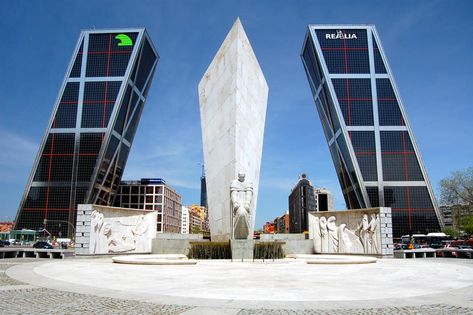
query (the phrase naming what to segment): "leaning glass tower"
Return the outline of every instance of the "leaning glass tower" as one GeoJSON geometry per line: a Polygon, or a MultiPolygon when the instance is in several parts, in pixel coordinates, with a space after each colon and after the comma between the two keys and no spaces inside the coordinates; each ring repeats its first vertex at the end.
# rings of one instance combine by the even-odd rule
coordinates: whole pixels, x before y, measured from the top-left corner
{"type": "Polygon", "coordinates": [[[31,172],[15,221],[15,229],[45,229],[55,236],[73,236],[76,219],[76,204],[92,203],[111,206],[122,175],[157,63],[159,57],[145,29],[115,29],[82,31],[67,71],[31,172]]]}
{"type": "Polygon", "coordinates": [[[398,237],[405,234],[424,233],[438,231],[443,224],[430,182],[392,74],[375,27],[371,25],[309,25],[301,55],[304,66],[346,203],[349,209],[384,206],[392,208],[393,236],[398,237]]]}

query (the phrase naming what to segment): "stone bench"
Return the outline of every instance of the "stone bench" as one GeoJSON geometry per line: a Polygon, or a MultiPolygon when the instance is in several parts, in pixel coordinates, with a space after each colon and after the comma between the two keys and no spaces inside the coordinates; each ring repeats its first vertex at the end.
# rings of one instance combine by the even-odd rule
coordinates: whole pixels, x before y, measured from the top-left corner
{"type": "Polygon", "coordinates": [[[415,249],[413,250],[394,250],[394,257],[397,258],[405,259],[412,258],[414,259],[419,258],[435,258],[437,257],[435,249],[415,249]]]}
{"type": "Polygon", "coordinates": [[[69,257],[74,255],[73,251],[69,250],[53,249],[46,249],[24,248],[0,248],[0,259],[11,258],[37,258],[60,259],[64,259],[65,257],[69,257]]]}

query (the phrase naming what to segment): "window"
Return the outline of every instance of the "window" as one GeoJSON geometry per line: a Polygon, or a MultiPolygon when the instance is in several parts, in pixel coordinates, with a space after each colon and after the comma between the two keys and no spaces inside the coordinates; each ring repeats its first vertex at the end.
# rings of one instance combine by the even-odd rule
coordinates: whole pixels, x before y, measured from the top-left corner
{"type": "Polygon", "coordinates": [[[386,69],[382,60],[381,54],[378,47],[377,43],[373,35],[372,39],[373,41],[374,55],[375,67],[376,73],[387,73],[386,69]]]}
{"type": "Polygon", "coordinates": [[[317,37],[321,47],[327,67],[330,73],[334,74],[339,73],[370,73],[367,37],[366,30],[355,30],[357,29],[341,30],[332,29],[330,30],[316,30],[317,37]],[[331,34],[335,35],[335,39],[331,39],[331,34]],[[326,38],[328,34],[330,39],[326,38]]]}
{"type": "Polygon", "coordinates": [[[121,84],[121,81],[115,81],[109,82],[86,82],[85,86],[82,115],[82,120],[81,124],[82,128],[106,128],[110,119],[121,84]]]}
{"type": "MultiPolygon", "coordinates": [[[[115,38],[117,34],[90,34],[89,38],[89,42],[86,71],[86,77],[104,77],[123,76],[127,68],[130,57],[133,51],[134,46],[118,46],[119,40],[115,38]]],[[[126,33],[126,35],[132,39],[134,45],[138,33],[126,33]]]]}
{"type": "Polygon", "coordinates": [[[385,202],[386,206],[392,208],[393,231],[394,237],[399,237],[406,234],[426,233],[440,230],[438,222],[427,187],[423,186],[399,187],[384,187],[385,202]]]}
{"type": "Polygon", "coordinates": [[[342,113],[344,117],[345,123],[348,126],[373,126],[372,97],[370,79],[333,79],[332,81],[342,113]]]}
{"type": "Polygon", "coordinates": [[[376,153],[374,132],[370,131],[352,131],[348,133],[350,134],[351,141],[357,160],[359,166],[364,180],[367,181],[377,181],[377,166],[376,153]]]}
{"type": "Polygon", "coordinates": [[[423,176],[411,141],[407,131],[380,131],[381,139],[381,144],[383,167],[383,176],[385,181],[424,181],[423,176]]]}
{"type": "Polygon", "coordinates": [[[52,128],[75,128],[76,124],[78,99],[79,89],[79,82],[70,82],[67,83],[62,96],[57,110],[55,116],[52,126],[52,128]]]}
{"type": "Polygon", "coordinates": [[[315,55],[315,50],[313,46],[312,38],[310,36],[307,40],[303,55],[303,58],[306,65],[308,71],[308,75],[311,80],[310,84],[312,89],[314,95],[321,82],[322,76],[319,63],[315,55]]]}
{"type": "Polygon", "coordinates": [[[378,102],[379,122],[381,126],[403,126],[405,125],[403,116],[402,115],[393,89],[389,79],[376,79],[377,92],[378,102]]]}

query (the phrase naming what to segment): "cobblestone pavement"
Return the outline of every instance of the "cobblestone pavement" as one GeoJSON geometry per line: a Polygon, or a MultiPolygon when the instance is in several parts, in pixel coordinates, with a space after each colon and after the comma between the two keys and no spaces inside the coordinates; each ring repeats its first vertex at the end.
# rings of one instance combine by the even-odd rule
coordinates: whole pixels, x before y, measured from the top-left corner
{"type": "Polygon", "coordinates": [[[191,307],[175,305],[163,305],[134,301],[128,300],[124,300],[73,293],[42,288],[27,288],[25,289],[17,289],[2,291],[2,297],[0,303],[0,310],[5,310],[7,314],[106,314],[179,314],[191,308],[191,307]]]}
{"type": "Polygon", "coordinates": [[[15,261],[13,261],[6,263],[0,261],[0,287],[4,288],[5,286],[20,285],[25,284],[21,282],[16,280],[9,277],[5,274],[6,269],[7,269],[19,263],[15,261]]]}
{"type": "MultiPolygon", "coordinates": [[[[193,311],[192,314],[206,314],[199,312],[199,308],[181,305],[167,305],[120,299],[68,292],[32,286],[18,281],[7,276],[5,270],[15,265],[29,262],[22,259],[10,259],[0,262],[0,313],[5,314],[111,314],[182,314],[188,311],[193,311]]],[[[235,310],[234,314],[241,315],[294,315],[298,314],[305,315],[319,314],[330,315],[372,315],[404,314],[413,315],[423,314],[442,315],[473,315],[473,308],[469,308],[444,304],[392,307],[321,310],[313,309],[300,310],[282,309],[247,309],[235,310]]]]}
{"type": "Polygon", "coordinates": [[[19,288],[18,285],[27,285],[9,277],[5,274],[5,270],[13,266],[23,262],[15,260],[8,263],[0,263],[0,286],[1,290],[0,309],[0,313],[5,314],[114,314],[159,314],[168,315],[179,314],[192,308],[193,307],[178,305],[163,305],[129,300],[125,300],[59,291],[50,289],[33,287],[26,287],[19,288]]]}
{"type": "Polygon", "coordinates": [[[417,315],[423,314],[436,315],[468,315],[473,314],[473,309],[469,308],[459,307],[443,304],[438,304],[434,305],[427,305],[404,307],[368,308],[370,309],[350,309],[328,310],[279,310],[275,309],[245,310],[241,310],[237,315],[307,315],[392,315],[396,314],[417,315]]]}

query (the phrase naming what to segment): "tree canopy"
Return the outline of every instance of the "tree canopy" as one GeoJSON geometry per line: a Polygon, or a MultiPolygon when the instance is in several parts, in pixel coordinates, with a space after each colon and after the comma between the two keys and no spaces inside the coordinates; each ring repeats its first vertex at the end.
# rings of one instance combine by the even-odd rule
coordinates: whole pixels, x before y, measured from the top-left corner
{"type": "Polygon", "coordinates": [[[442,204],[447,205],[473,205],[473,167],[470,167],[464,170],[456,171],[452,172],[450,177],[445,178],[440,181],[441,192],[440,196],[440,200],[442,204]]]}
{"type": "Polygon", "coordinates": [[[473,215],[469,215],[460,219],[460,229],[464,231],[466,234],[473,235],[473,215]]]}

